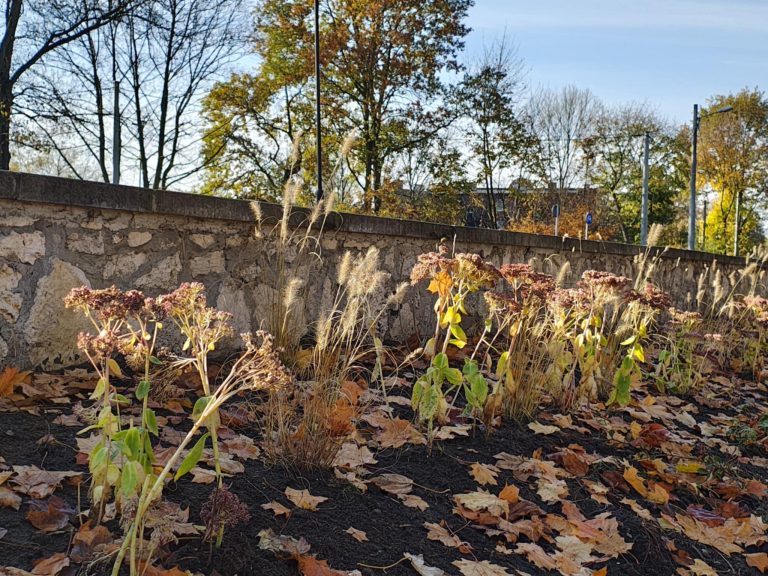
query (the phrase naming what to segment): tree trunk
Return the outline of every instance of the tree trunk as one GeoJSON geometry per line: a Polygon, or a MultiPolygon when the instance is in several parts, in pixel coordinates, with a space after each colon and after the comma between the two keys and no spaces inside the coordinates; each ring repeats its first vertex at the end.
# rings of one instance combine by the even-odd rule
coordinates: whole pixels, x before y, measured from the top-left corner
{"type": "Polygon", "coordinates": [[[7,6],[5,16],[5,28],[2,40],[0,44],[0,169],[9,170],[11,157],[10,146],[10,139],[11,117],[13,105],[13,92],[15,81],[11,74],[11,70],[16,31],[22,10],[22,0],[13,0],[9,8],[7,6]]]}
{"type": "Polygon", "coordinates": [[[12,87],[9,83],[0,81],[0,119],[0,169],[9,171],[11,158],[10,144],[11,113],[13,104],[12,87]]]}

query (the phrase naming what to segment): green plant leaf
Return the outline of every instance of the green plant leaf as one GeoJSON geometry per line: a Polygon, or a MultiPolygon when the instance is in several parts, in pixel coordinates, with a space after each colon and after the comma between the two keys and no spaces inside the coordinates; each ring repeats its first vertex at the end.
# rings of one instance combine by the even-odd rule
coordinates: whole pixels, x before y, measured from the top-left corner
{"type": "Polygon", "coordinates": [[[449,361],[447,355],[442,352],[437,354],[432,361],[432,366],[438,369],[442,372],[449,368],[449,361]]]}
{"type": "Polygon", "coordinates": [[[117,363],[112,357],[107,360],[107,364],[111,373],[112,373],[119,378],[124,378],[120,367],[117,363]]]}
{"type": "Polygon", "coordinates": [[[156,436],[159,436],[159,430],[155,412],[151,409],[147,408],[144,414],[144,423],[146,427],[150,432],[156,436]]]}
{"type": "Polygon", "coordinates": [[[509,351],[504,351],[500,356],[498,362],[497,361],[496,373],[495,373],[497,380],[501,380],[502,376],[506,371],[509,357],[509,351]]]}
{"type": "Polygon", "coordinates": [[[202,455],[206,441],[210,433],[205,433],[197,442],[184,459],[181,464],[174,477],[174,481],[176,481],[189,472],[199,461],[202,455]]]}
{"type": "Polygon", "coordinates": [[[628,346],[632,344],[634,344],[637,339],[637,335],[633,335],[631,336],[620,343],[621,346],[628,346]]]}
{"type": "Polygon", "coordinates": [[[443,373],[446,380],[450,383],[455,386],[461,384],[463,377],[462,373],[459,369],[453,368],[447,368],[443,373]]]}
{"type": "Polygon", "coordinates": [[[211,398],[210,396],[204,396],[197,399],[193,408],[192,415],[192,419],[198,419],[202,414],[205,410],[211,398]]]}
{"type": "Polygon", "coordinates": [[[124,444],[126,451],[126,456],[131,459],[136,459],[140,453],[141,447],[141,434],[138,428],[132,427],[125,434],[124,444]]]}
{"type": "Polygon", "coordinates": [[[163,363],[161,360],[154,356],[150,356],[150,358],[149,359],[152,364],[157,365],[162,365],[163,363]]]}
{"type": "Polygon", "coordinates": [[[136,398],[139,400],[144,400],[148,395],[150,388],[150,382],[147,380],[141,380],[138,385],[136,391],[136,398]]]}
{"type": "Polygon", "coordinates": [[[93,392],[91,393],[90,398],[92,400],[100,398],[104,393],[106,386],[106,379],[100,378],[97,383],[95,388],[93,392]]]}
{"type": "Polygon", "coordinates": [[[134,466],[134,462],[130,461],[125,464],[122,470],[120,478],[121,490],[124,496],[128,497],[134,493],[138,480],[135,467],[134,466]]]}

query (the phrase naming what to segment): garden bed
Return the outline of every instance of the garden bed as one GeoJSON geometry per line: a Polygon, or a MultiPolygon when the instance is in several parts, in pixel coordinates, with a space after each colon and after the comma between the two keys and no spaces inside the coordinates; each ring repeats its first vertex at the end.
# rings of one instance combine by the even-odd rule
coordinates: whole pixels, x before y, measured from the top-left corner
{"type": "MultiPolygon", "coordinates": [[[[164,496],[181,510],[176,543],[170,544],[147,574],[267,575],[382,574],[419,574],[404,554],[422,556],[425,564],[450,574],[493,576],[504,574],[758,574],[768,563],[764,518],[768,515],[768,461],[765,454],[768,395],[764,384],[714,372],[693,397],[663,396],[636,385],[628,407],[607,409],[599,403],[568,416],[547,411],[539,413],[531,426],[506,422],[487,433],[460,417],[438,429],[432,447],[412,424],[409,403],[414,375],[390,376],[387,403],[374,387],[366,391],[360,381],[356,431],[347,438],[332,470],[305,473],[270,464],[260,450],[260,427],[232,407],[219,430],[231,489],[248,508],[251,520],[227,531],[221,549],[200,541],[200,511],[212,490],[211,466],[203,463],[191,474],[165,487],[164,496]],[[291,559],[291,543],[276,553],[277,534],[307,541],[291,559]],[[290,501],[285,489],[308,490],[307,500],[290,501]]],[[[96,384],[94,373],[78,369],[60,374],[31,374],[16,384],[0,405],[0,479],[0,565],[43,574],[108,574],[121,532],[115,520],[105,522],[110,534],[89,535],[86,517],[88,468],[76,434],[87,423],[87,397],[96,384]],[[36,476],[21,466],[80,474],[58,480],[36,476]],[[57,499],[42,517],[29,514],[52,497],[57,499]]],[[[161,429],[160,456],[190,424],[181,407],[191,405],[195,393],[190,389],[186,398],[170,398],[155,407],[161,429]]],[[[0,574],[25,574],[2,568],[0,574]]]]}

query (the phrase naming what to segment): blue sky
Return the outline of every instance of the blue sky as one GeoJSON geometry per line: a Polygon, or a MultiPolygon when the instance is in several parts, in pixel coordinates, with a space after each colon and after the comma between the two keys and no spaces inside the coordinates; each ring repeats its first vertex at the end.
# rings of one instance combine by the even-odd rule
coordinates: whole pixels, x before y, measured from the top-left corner
{"type": "Polygon", "coordinates": [[[636,100],[647,102],[663,116],[676,123],[689,122],[694,102],[702,104],[713,94],[734,92],[746,87],[768,88],[768,0],[476,0],[467,20],[473,30],[467,40],[467,52],[469,56],[506,31],[516,43],[528,69],[527,80],[531,86],[545,85],[554,88],[568,84],[590,89],[607,104],[636,100]]]}

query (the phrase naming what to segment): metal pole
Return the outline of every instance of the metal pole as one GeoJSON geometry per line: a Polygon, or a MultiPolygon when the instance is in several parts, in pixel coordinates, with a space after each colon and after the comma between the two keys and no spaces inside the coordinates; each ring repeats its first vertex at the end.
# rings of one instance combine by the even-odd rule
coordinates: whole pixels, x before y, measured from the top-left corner
{"type": "Polygon", "coordinates": [[[121,144],[120,102],[119,104],[120,89],[120,85],[119,81],[114,81],[114,88],[113,115],[113,147],[112,170],[112,183],[116,185],[120,183],[121,144]]]}
{"type": "Polygon", "coordinates": [[[322,143],[321,120],[320,97],[320,29],[319,6],[320,0],[314,0],[314,16],[315,36],[314,41],[315,75],[316,83],[315,87],[316,137],[317,179],[317,185],[316,198],[318,202],[323,198],[322,159],[322,143]]]}
{"type": "Polygon", "coordinates": [[[650,133],[646,131],[644,135],[643,177],[643,185],[641,207],[641,228],[640,232],[641,238],[641,245],[646,245],[648,236],[648,221],[649,199],[649,159],[650,137],[650,133]]]}
{"type": "Polygon", "coordinates": [[[696,103],[693,108],[693,124],[691,156],[690,190],[689,209],[688,238],[688,249],[692,251],[695,247],[696,217],[696,186],[697,164],[697,137],[699,120],[698,107],[696,103]]]}
{"type": "Polygon", "coordinates": [[[703,209],[702,234],[701,247],[702,251],[706,251],[706,232],[708,213],[708,193],[704,196],[703,209]]]}
{"type": "Polygon", "coordinates": [[[740,227],[741,197],[741,191],[738,191],[736,199],[735,224],[734,245],[733,252],[734,256],[739,256],[739,245],[740,227]]]}

